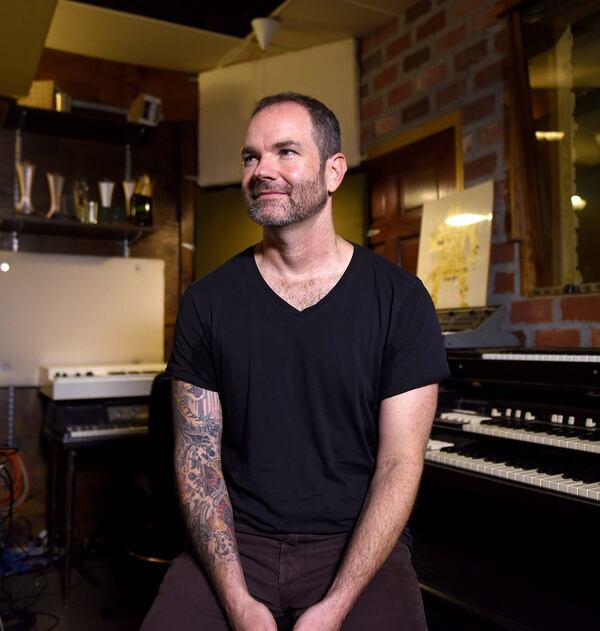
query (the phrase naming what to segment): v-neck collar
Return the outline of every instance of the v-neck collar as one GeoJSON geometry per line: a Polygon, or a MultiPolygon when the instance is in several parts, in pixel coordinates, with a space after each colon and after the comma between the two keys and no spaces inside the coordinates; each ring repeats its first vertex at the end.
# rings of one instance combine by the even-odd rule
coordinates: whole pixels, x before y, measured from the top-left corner
{"type": "Polygon", "coordinates": [[[300,316],[310,313],[320,308],[331,300],[347,282],[355,266],[355,262],[357,258],[358,247],[355,243],[350,242],[353,247],[353,251],[350,259],[343,273],[334,285],[319,301],[303,310],[299,310],[284,299],[276,292],[272,288],[262,276],[254,255],[255,246],[251,246],[248,250],[249,258],[258,282],[262,288],[274,301],[287,310],[295,315],[300,316]]]}

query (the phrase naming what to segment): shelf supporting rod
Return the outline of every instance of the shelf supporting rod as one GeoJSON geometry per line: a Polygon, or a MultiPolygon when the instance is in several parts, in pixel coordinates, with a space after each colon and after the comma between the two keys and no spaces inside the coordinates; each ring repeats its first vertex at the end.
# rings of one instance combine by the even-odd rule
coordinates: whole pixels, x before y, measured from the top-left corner
{"type": "MultiPolygon", "coordinates": [[[[15,133],[14,156],[14,163],[15,165],[22,161],[22,137],[21,130],[22,129],[18,128],[15,133]]],[[[16,168],[15,167],[13,190],[13,207],[16,208],[20,200],[20,194],[17,176],[16,168]]]]}
{"type": "Polygon", "coordinates": [[[126,143],[125,148],[125,158],[124,181],[130,181],[132,177],[132,156],[131,147],[130,143],[126,143]]]}

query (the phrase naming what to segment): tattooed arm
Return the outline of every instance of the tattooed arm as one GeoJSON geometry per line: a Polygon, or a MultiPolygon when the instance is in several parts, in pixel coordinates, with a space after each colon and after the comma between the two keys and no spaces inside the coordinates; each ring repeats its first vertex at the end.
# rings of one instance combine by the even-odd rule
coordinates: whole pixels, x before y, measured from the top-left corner
{"type": "Polygon", "coordinates": [[[197,553],[202,562],[235,631],[276,631],[276,624],[272,615],[266,607],[251,597],[247,588],[239,558],[233,522],[232,509],[221,466],[222,411],[218,393],[198,387],[180,380],[173,380],[173,404],[175,435],[175,462],[178,487],[188,528],[197,553]]]}

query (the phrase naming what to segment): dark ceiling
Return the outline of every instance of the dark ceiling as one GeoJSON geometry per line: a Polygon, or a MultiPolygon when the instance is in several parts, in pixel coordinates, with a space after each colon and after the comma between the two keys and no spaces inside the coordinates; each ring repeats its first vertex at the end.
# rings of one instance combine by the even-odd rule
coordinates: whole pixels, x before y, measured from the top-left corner
{"type": "Polygon", "coordinates": [[[250,22],[254,18],[267,16],[280,4],[283,0],[127,0],[76,0],[83,3],[107,8],[189,26],[243,38],[252,31],[250,22]]]}

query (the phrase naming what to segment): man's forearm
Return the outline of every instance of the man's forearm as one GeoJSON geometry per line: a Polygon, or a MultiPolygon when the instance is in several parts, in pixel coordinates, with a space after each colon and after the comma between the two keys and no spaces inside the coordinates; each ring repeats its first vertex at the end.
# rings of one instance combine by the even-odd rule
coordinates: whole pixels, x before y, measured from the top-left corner
{"type": "Polygon", "coordinates": [[[402,462],[393,460],[379,464],[373,478],[363,507],[351,539],[335,579],[325,599],[330,607],[337,611],[341,621],[346,617],[368,584],[388,557],[399,537],[409,517],[416,495],[423,467],[423,462],[418,459],[410,462],[402,462]]]}
{"type": "Polygon", "coordinates": [[[232,508],[221,468],[220,447],[222,429],[221,406],[217,394],[181,381],[175,381],[173,386],[175,435],[175,465],[179,491],[188,528],[196,550],[224,606],[229,611],[249,597],[239,559],[233,521],[232,508]]]}

